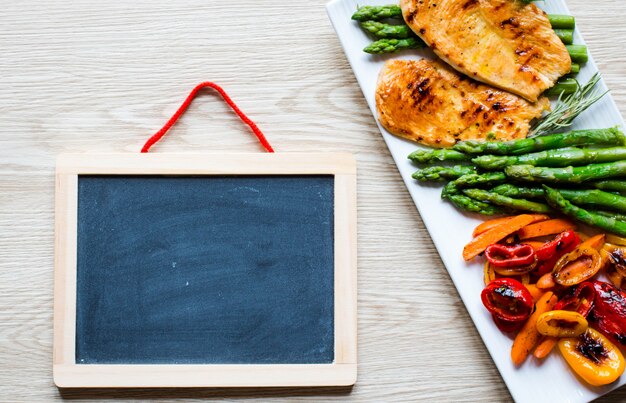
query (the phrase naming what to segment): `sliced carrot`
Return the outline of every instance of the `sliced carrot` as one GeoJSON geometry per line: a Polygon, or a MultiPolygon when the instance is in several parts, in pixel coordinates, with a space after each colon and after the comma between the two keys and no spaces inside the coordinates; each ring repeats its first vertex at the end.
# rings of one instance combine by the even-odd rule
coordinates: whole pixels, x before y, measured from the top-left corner
{"type": "Polygon", "coordinates": [[[476,227],[473,232],[472,237],[476,237],[482,233],[496,226],[508,221],[514,217],[508,216],[506,217],[502,217],[493,219],[483,222],[476,227]]]}
{"type": "Polygon", "coordinates": [[[468,261],[482,253],[490,245],[495,243],[526,226],[534,220],[533,216],[524,214],[512,218],[508,221],[502,223],[484,232],[470,242],[464,247],[463,254],[463,258],[468,261]]]}
{"type": "Polygon", "coordinates": [[[526,287],[532,296],[534,302],[536,303],[541,297],[545,292],[545,290],[538,288],[536,284],[527,284],[526,287]]]}
{"type": "Polygon", "coordinates": [[[541,359],[545,358],[552,350],[556,344],[559,338],[553,337],[548,336],[543,339],[534,350],[533,354],[536,358],[541,359]]]}
{"type": "MultiPolygon", "coordinates": [[[[481,234],[494,227],[510,220],[516,216],[508,216],[506,217],[501,217],[486,221],[478,225],[473,232],[473,237],[476,237],[481,234]]],[[[551,218],[547,215],[541,214],[528,214],[534,218],[532,222],[533,223],[549,220],[551,218]]]]}
{"type": "Polygon", "coordinates": [[[553,288],[556,284],[554,280],[553,274],[552,272],[548,272],[539,278],[536,284],[536,286],[540,289],[546,289],[553,288]]]}
{"type": "Polygon", "coordinates": [[[558,234],[564,231],[576,228],[576,225],[571,221],[563,219],[552,219],[529,225],[521,229],[518,233],[519,239],[526,239],[549,235],[558,234]]]}
{"type": "Polygon", "coordinates": [[[511,355],[514,364],[517,366],[521,365],[526,359],[541,337],[536,328],[536,324],[540,315],[548,311],[552,310],[558,299],[553,293],[549,291],[544,294],[537,302],[535,311],[530,317],[516,336],[512,346],[511,355]]]}
{"type": "Polygon", "coordinates": [[[605,234],[602,233],[589,238],[579,245],[578,248],[582,248],[589,247],[593,248],[599,251],[603,246],[605,242],[605,234]]]}

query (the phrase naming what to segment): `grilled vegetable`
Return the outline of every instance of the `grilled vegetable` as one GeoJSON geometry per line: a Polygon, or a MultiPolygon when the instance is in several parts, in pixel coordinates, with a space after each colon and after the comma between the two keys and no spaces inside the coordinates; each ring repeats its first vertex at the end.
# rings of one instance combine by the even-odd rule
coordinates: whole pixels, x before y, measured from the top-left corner
{"type": "Polygon", "coordinates": [[[514,340],[511,352],[511,357],[514,365],[519,366],[524,362],[539,340],[541,336],[537,330],[536,324],[539,317],[546,312],[552,310],[557,301],[557,298],[552,291],[547,291],[535,304],[535,310],[531,316],[528,319],[520,331],[516,336],[514,340]]]}
{"type": "Polygon", "coordinates": [[[390,18],[402,18],[402,13],[400,7],[397,5],[387,5],[385,6],[366,6],[358,7],[357,11],[352,15],[351,19],[358,21],[363,21],[372,20],[377,21],[390,18]]]}
{"type": "MultiPolygon", "coordinates": [[[[583,205],[589,205],[611,209],[614,209],[621,212],[626,212],[626,197],[598,190],[583,190],[559,189],[559,191],[564,198],[576,204],[583,205]]],[[[497,193],[506,196],[516,198],[539,198],[543,199],[545,194],[543,188],[534,188],[520,187],[510,184],[504,184],[491,189],[491,192],[497,193]]]]}
{"type": "Polygon", "coordinates": [[[555,264],[552,274],[555,283],[567,287],[579,284],[589,279],[598,273],[602,265],[602,261],[598,251],[604,243],[604,234],[599,234],[582,243],[572,251],[562,256],[555,264]]]}
{"type": "Polygon", "coordinates": [[[590,321],[598,330],[611,339],[623,346],[626,346],[626,292],[608,283],[600,281],[593,281],[593,285],[596,291],[593,309],[590,316],[590,321]]]}
{"type": "Polygon", "coordinates": [[[467,155],[457,151],[449,149],[434,149],[424,150],[420,149],[415,151],[408,156],[410,160],[416,163],[429,163],[435,161],[466,161],[471,158],[467,155]]]}
{"type": "Polygon", "coordinates": [[[547,213],[551,211],[551,209],[547,204],[520,199],[515,199],[484,190],[480,189],[465,189],[463,191],[466,195],[475,199],[516,210],[527,211],[537,213],[547,213]]]}
{"type": "Polygon", "coordinates": [[[537,274],[541,276],[552,271],[557,261],[564,255],[574,250],[581,242],[580,237],[572,230],[567,230],[560,234],[551,241],[544,244],[538,249],[536,250],[536,254],[538,261],[537,274]]]}
{"type": "Polygon", "coordinates": [[[364,52],[372,54],[394,53],[401,50],[410,49],[417,49],[425,47],[424,41],[416,37],[409,37],[403,39],[391,38],[381,39],[372,43],[363,49],[364,52]]]}
{"type": "Polygon", "coordinates": [[[545,336],[556,337],[574,337],[578,336],[586,331],[588,327],[588,323],[584,316],[576,312],[561,310],[553,310],[544,313],[538,318],[536,326],[539,333],[545,336]]]}
{"type": "Polygon", "coordinates": [[[566,15],[548,14],[548,18],[550,23],[553,28],[558,29],[575,29],[575,18],[572,16],[566,15]]]}
{"type": "Polygon", "coordinates": [[[567,148],[548,150],[516,156],[508,156],[486,155],[473,158],[471,162],[483,169],[495,170],[499,170],[511,165],[529,165],[547,167],[562,167],[583,165],[593,163],[602,163],[626,160],[626,147],[601,148],[600,149],[588,148],[583,149],[579,148],[567,148]]]}
{"type": "MultiPolygon", "coordinates": [[[[513,217],[503,217],[499,218],[493,219],[485,221],[478,225],[473,231],[472,236],[475,237],[488,230],[509,220],[513,217]]],[[[533,223],[544,221],[550,219],[549,215],[539,214],[532,214],[533,219],[533,223]]]]}
{"type": "Polygon", "coordinates": [[[584,282],[570,289],[569,295],[567,294],[555,305],[554,309],[559,310],[574,311],[586,318],[589,314],[593,306],[595,298],[595,290],[593,284],[590,282],[584,282]]]}
{"type": "Polygon", "coordinates": [[[538,137],[502,142],[488,142],[471,140],[459,142],[453,146],[453,150],[468,154],[520,155],[532,152],[582,145],[622,145],[626,144],[626,139],[623,133],[616,127],[602,129],[594,129],[580,130],[538,137]]]}
{"type": "Polygon", "coordinates": [[[536,258],[534,249],[529,245],[513,245],[511,246],[499,244],[492,244],[485,249],[485,258],[495,267],[506,267],[508,268],[513,267],[528,266],[535,262],[536,258]]]}
{"type": "Polygon", "coordinates": [[[458,194],[462,189],[470,187],[491,186],[499,184],[506,180],[505,174],[501,172],[489,172],[491,173],[479,174],[470,174],[462,176],[457,179],[446,184],[442,190],[442,198],[447,198],[451,194],[458,194]]]}
{"type": "Polygon", "coordinates": [[[591,385],[596,386],[600,386],[610,384],[620,377],[624,371],[625,364],[623,356],[617,347],[597,331],[589,327],[584,333],[575,338],[564,338],[558,342],[559,349],[569,366],[584,380],[591,385]]]}
{"type": "Polygon", "coordinates": [[[502,214],[506,211],[502,209],[503,208],[479,201],[463,195],[457,194],[450,194],[445,197],[456,207],[461,210],[469,212],[477,213],[489,216],[493,215],[502,214]]]}
{"type": "Polygon", "coordinates": [[[572,222],[568,220],[558,218],[535,223],[523,228],[518,232],[518,236],[521,240],[562,233],[564,231],[575,229],[576,225],[572,222]]]}
{"type": "Polygon", "coordinates": [[[602,181],[598,181],[592,184],[596,188],[608,191],[616,191],[622,193],[626,193],[626,181],[622,180],[604,180],[602,181]]]}
{"type": "Polygon", "coordinates": [[[470,260],[484,251],[488,246],[497,242],[527,225],[533,221],[533,216],[524,214],[514,217],[510,220],[487,231],[481,234],[465,246],[463,252],[463,256],[466,261],[470,260]]]}
{"type": "Polygon", "coordinates": [[[495,279],[487,285],[481,294],[481,300],[488,311],[499,318],[509,322],[518,322],[526,320],[531,314],[533,309],[534,304],[530,292],[519,281],[509,278],[495,279]]]}
{"type": "Polygon", "coordinates": [[[544,185],[546,200],[551,206],[565,214],[572,217],[577,220],[590,225],[598,227],[621,236],[626,236],[626,222],[616,220],[616,219],[588,211],[579,207],[575,206],[568,201],[556,190],[548,187],[544,185]]]}
{"type": "Polygon", "coordinates": [[[588,60],[587,46],[583,45],[576,45],[570,44],[565,46],[571,58],[572,62],[579,63],[586,63],[588,60]]]}
{"type": "Polygon", "coordinates": [[[548,96],[552,96],[567,95],[574,94],[578,90],[580,86],[578,82],[574,78],[568,77],[560,78],[555,85],[544,92],[544,95],[548,96]]]}
{"type": "Polygon", "coordinates": [[[368,32],[374,36],[378,38],[390,38],[405,39],[411,37],[415,37],[412,31],[405,25],[391,25],[376,21],[365,21],[361,23],[361,27],[368,32]]]}
{"type": "Polygon", "coordinates": [[[412,178],[421,181],[436,181],[448,179],[456,179],[464,175],[475,173],[476,169],[474,166],[460,165],[454,166],[433,166],[418,170],[412,174],[412,178]]]}
{"type": "Polygon", "coordinates": [[[594,164],[578,167],[555,168],[541,167],[536,167],[529,165],[513,165],[505,168],[505,172],[507,176],[513,179],[525,181],[536,182],[562,183],[575,184],[598,179],[626,176],[626,160],[607,163],[594,164]]]}
{"type": "Polygon", "coordinates": [[[572,44],[573,42],[574,30],[572,29],[565,29],[559,28],[554,30],[555,33],[564,44],[572,44]]]}

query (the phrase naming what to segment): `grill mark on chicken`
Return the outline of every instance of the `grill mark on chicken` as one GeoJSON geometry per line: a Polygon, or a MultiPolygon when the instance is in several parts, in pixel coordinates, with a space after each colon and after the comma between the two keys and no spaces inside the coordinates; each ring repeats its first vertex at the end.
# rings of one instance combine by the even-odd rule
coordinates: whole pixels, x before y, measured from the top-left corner
{"type": "Polygon", "coordinates": [[[410,28],[428,44],[435,53],[454,68],[477,80],[522,96],[532,102],[536,102],[543,91],[553,86],[560,77],[571,70],[571,60],[565,46],[554,32],[545,13],[534,5],[512,0],[401,0],[400,4],[406,21],[410,28]]]}
{"type": "Polygon", "coordinates": [[[518,96],[482,84],[461,75],[441,61],[422,60],[418,61],[400,60],[391,60],[386,63],[380,73],[376,91],[376,103],[379,119],[382,125],[394,134],[435,147],[449,147],[458,141],[470,139],[484,139],[488,133],[493,132],[496,139],[506,140],[524,137],[528,132],[530,120],[539,116],[550,107],[547,98],[541,98],[538,103],[533,104],[518,96]]]}

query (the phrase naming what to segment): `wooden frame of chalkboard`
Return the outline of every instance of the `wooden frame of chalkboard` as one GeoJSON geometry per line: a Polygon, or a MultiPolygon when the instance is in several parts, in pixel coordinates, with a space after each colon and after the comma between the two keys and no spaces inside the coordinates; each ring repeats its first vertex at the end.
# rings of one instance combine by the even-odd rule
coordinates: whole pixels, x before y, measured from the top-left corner
{"type": "Polygon", "coordinates": [[[58,387],[252,387],[341,386],[355,384],[357,368],[356,197],[356,164],[352,155],[343,153],[284,153],[275,154],[68,154],[59,156],[56,167],[54,329],[53,371],[54,381],[58,387]],[[334,228],[333,329],[334,341],[332,362],[312,364],[305,363],[291,364],[274,363],[266,364],[162,364],[84,364],[76,362],[78,213],[78,192],[79,178],[84,175],[95,175],[113,178],[123,176],[158,176],[172,178],[187,176],[257,176],[262,177],[283,176],[332,175],[334,179],[334,228]]]}

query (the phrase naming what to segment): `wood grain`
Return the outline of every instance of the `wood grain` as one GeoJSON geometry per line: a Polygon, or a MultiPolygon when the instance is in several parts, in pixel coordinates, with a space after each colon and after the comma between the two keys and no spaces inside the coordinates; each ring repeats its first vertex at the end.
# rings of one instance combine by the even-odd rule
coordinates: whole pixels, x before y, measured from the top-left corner
{"type": "MultiPolygon", "coordinates": [[[[53,401],[64,398],[125,401],[148,400],[170,401],[208,398],[317,401],[506,401],[511,399],[451,282],[388,153],[327,18],[323,1],[215,0],[107,2],[26,0],[18,2],[3,1],[0,8],[0,165],[0,396],[15,402],[53,401]],[[355,152],[358,161],[359,303],[359,381],[353,389],[118,390],[58,391],[52,384],[52,340],[54,161],[59,152],[138,152],[144,141],[164,123],[194,84],[209,79],[222,85],[245,112],[256,121],[277,151],[355,152]]],[[[193,103],[190,110],[153,152],[262,152],[262,148],[216,96],[207,92],[193,103]]],[[[621,42],[626,35],[626,3],[611,0],[600,3],[573,0],[568,3],[621,111],[626,112],[626,49],[621,42]]],[[[626,389],[622,388],[601,401],[626,401],[626,389]]]]}

